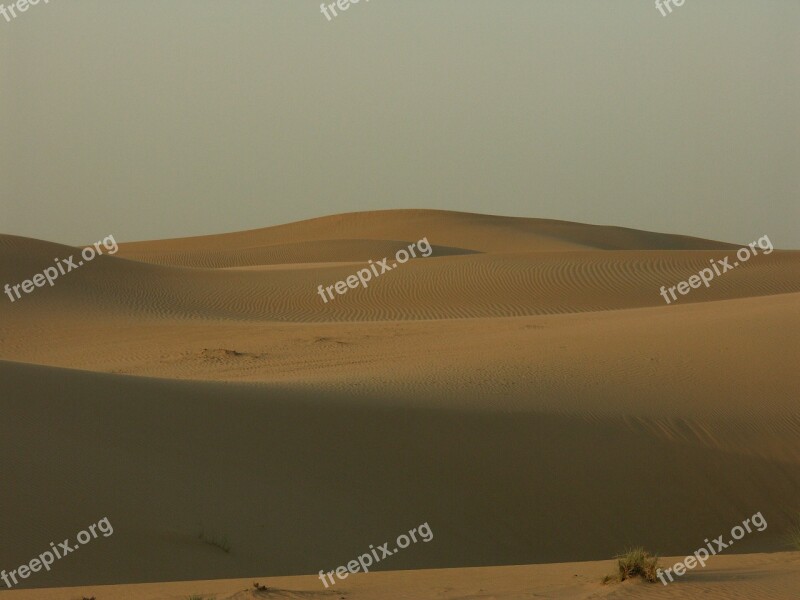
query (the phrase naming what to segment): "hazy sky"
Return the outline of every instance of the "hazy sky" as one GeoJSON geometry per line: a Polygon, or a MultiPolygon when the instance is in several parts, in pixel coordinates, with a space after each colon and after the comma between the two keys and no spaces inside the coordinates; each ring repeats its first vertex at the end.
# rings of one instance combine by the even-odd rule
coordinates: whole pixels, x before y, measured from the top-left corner
{"type": "Polygon", "coordinates": [[[42,2],[8,23],[0,16],[0,232],[75,244],[91,242],[113,233],[117,240],[164,238],[249,229],[341,212],[391,208],[434,208],[580,221],[694,235],[745,243],[767,233],[778,248],[800,248],[800,2],[796,0],[690,0],[663,18],[651,0],[363,0],[329,23],[316,0],[53,0],[42,2]]]}

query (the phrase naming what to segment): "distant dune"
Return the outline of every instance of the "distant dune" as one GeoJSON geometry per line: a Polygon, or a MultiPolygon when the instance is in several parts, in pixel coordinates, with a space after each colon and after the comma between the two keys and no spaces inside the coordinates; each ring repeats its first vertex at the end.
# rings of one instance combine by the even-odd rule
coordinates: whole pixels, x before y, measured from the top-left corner
{"type": "MultiPolygon", "coordinates": [[[[346,214],[238,233],[127,244],[13,303],[0,295],[0,482],[5,482],[0,513],[0,568],[12,569],[106,515],[116,531],[24,582],[29,587],[220,579],[314,574],[334,567],[426,520],[436,537],[390,557],[382,579],[358,578],[346,598],[392,597],[358,586],[409,586],[407,597],[467,598],[592,597],[640,597],[639,585],[597,586],[607,564],[568,564],[609,558],[631,544],[682,557],[760,510],[770,525],[765,532],[747,536],[712,568],[691,573],[680,583],[658,592],[665,598],[790,598],[783,590],[796,589],[798,554],[733,555],[786,550],[784,534],[800,507],[800,372],[800,251],[777,251],[757,257],[667,306],[658,292],[738,249],[734,244],[615,227],[437,211],[411,210],[346,214]],[[434,250],[429,258],[417,258],[324,304],[316,290],[327,286],[425,236],[434,250]],[[491,585],[458,584],[452,572],[406,574],[398,570],[480,566],[491,585]],[[200,530],[228,540],[230,553],[201,541],[200,530]],[[434,578],[439,595],[417,596],[413,590],[434,578]],[[565,562],[516,573],[498,566],[565,562]],[[742,590],[762,590],[773,577],[782,584],[758,597],[742,590]]],[[[0,234],[0,285],[20,283],[77,249],[37,240],[0,234]]],[[[229,582],[218,598],[253,598],[229,582]]],[[[145,598],[132,588],[108,598],[145,598]]],[[[165,598],[193,594],[190,582],[165,598]]],[[[289,584],[324,588],[310,578],[289,584]]]]}
{"type": "Polygon", "coordinates": [[[324,257],[327,249],[322,242],[365,240],[380,242],[388,240],[414,240],[426,235],[441,245],[467,248],[482,252],[518,252],[603,249],[608,250],[688,250],[729,249],[735,245],[685,236],[648,232],[619,227],[591,225],[554,220],[497,216],[436,210],[384,210],[334,215],[283,225],[235,233],[125,244],[124,253],[132,257],[150,257],[171,265],[169,254],[183,252],[210,253],[216,251],[244,250],[311,242],[318,246],[318,256],[324,257]]]}

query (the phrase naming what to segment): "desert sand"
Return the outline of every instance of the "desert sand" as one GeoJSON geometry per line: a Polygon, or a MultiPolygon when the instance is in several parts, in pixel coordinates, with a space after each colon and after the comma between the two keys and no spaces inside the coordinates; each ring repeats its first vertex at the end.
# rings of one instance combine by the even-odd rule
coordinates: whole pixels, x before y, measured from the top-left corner
{"type": "MultiPolygon", "coordinates": [[[[788,552],[785,536],[800,509],[800,373],[800,252],[781,250],[758,256],[667,306],[658,288],[673,285],[740,247],[736,244],[606,226],[410,209],[340,215],[239,233],[123,244],[115,256],[103,256],[13,303],[0,296],[0,569],[13,569],[104,516],[116,530],[24,581],[25,588],[96,587],[2,592],[10,598],[184,598],[188,596],[338,598],[315,577],[426,521],[435,539],[413,545],[380,564],[381,573],[354,576],[336,586],[348,598],[765,598],[797,598],[800,553],[788,552]],[[601,586],[598,580],[614,566],[607,560],[634,544],[666,556],[683,557],[760,510],[770,526],[763,532],[750,534],[714,562],[667,587],[637,582],[601,586]],[[430,258],[418,258],[325,304],[316,287],[331,284],[425,236],[433,247],[430,258]],[[295,592],[267,595],[243,591],[254,580],[295,592]]],[[[44,241],[0,234],[0,285],[19,283],[77,249],[44,241]]]]}
{"type": "MultiPolygon", "coordinates": [[[[433,598],[444,600],[477,600],[482,599],[527,600],[534,598],[556,598],[573,600],[658,598],[666,600],[718,600],[764,598],[772,600],[795,600],[800,586],[800,553],[785,553],[720,556],[701,573],[693,574],[667,586],[647,584],[639,580],[629,580],[619,585],[601,585],[596,574],[614,570],[612,561],[479,568],[402,571],[351,575],[333,589],[323,590],[318,579],[310,576],[181,582],[114,586],[97,586],[8,592],[8,600],[69,600],[90,597],[123,600],[185,600],[193,595],[218,600],[298,599],[317,600],[368,600],[379,598],[410,600],[433,598]],[[256,583],[269,589],[256,591],[256,583]]],[[[672,564],[683,556],[663,560],[672,564]]]]}

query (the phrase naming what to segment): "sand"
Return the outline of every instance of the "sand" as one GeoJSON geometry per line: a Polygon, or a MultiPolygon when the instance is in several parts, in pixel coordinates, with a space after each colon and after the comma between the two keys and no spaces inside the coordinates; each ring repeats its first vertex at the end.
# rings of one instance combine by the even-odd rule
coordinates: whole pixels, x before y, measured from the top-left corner
{"type": "MultiPolygon", "coordinates": [[[[796,600],[800,582],[800,553],[756,554],[718,557],[701,572],[693,572],[666,586],[631,579],[622,584],[604,585],[598,582],[598,575],[613,571],[613,561],[457,569],[401,571],[349,575],[347,579],[326,590],[316,577],[258,578],[112,586],[99,586],[11,592],[5,595],[10,600],[63,600],[90,597],[124,600],[185,600],[193,595],[218,600],[247,600],[288,598],[314,600],[371,600],[377,598],[390,598],[394,600],[416,600],[420,598],[436,598],[442,600],[528,600],[534,598],[556,598],[574,600],[660,598],[666,600],[720,600],[761,598],[773,600],[796,600]],[[270,589],[256,591],[253,585],[257,583],[270,589]]],[[[669,557],[662,562],[673,563],[683,557],[669,557]]]]}
{"type": "MultiPolygon", "coordinates": [[[[340,215],[241,233],[127,244],[13,303],[0,295],[0,383],[1,569],[13,569],[106,515],[116,530],[24,581],[25,587],[127,584],[102,590],[98,598],[175,598],[204,593],[233,598],[250,583],[230,579],[314,574],[337,566],[425,521],[435,534],[431,543],[417,543],[387,559],[381,573],[341,581],[348,598],[632,597],[789,598],[798,588],[798,554],[787,553],[785,535],[800,509],[800,412],[798,408],[800,333],[800,252],[779,250],[755,258],[667,306],[659,292],[736,250],[735,244],[612,227],[414,209],[340,215]],[[640,583],[599,586],[611,563],[598,563],[636,544],[668,556],[684,556],[760,510],[770,526],[748,535],[708,567],[662,590],[640,583]],[[316,291],[426,236],[433,255],[411,261],[325,304],[316,291]],[[131,583],[189,581],[149,588],[131,583]],[[208,542],[224,538],[228,552],[208,542]]],[[[50,242],[0,235],[0,286],[26,279],[76,250],[50,242]]],[[[3,592],[11,598],[80,598],[83,590],[3,592]]],[[[278,579],[277,587],[324,592],[318,578],[278,579]]]]}

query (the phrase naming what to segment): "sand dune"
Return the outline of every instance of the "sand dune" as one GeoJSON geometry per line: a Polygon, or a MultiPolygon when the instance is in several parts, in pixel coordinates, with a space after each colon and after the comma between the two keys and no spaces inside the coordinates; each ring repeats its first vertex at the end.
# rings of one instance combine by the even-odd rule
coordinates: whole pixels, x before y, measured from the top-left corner
{"type": "Polygon", "coordinates": [[[730,244],[685,236],[640,231],[626,228],[583,224],[554,220],[507,217],[434,210],[385,210],[333,215],[279,226],[226,234],[124,244],[123,254],[133,258],[147,257],[151,260],[158,258],[170,265],[170,253],[242,250],[258,247],[338,240],[401,240],[414,241],[424,236],[435,239],[438,244],[487,252],[514,252],[592,249],[616,249],[639,250],[724,249],[736,247],[730,244]]]}
{"type": "MultiPolygon", "coordinates": [[[[104,255],[58,281],[58,287],[40,289],[3,309],[14,309],[18,319],[58,303],[60,310],[93,311],[141,318],[218,319],[230,321],[341,322],[417,320],[540,315],[666,306],[659,287],[674,285],[729,253],[722,251],[657,251],[549,252],[437,255],[435,243],[432,257],[414,259],[370,281],[368,289],[357,288],[326,303],[317,293],[318,285],[328,286],[357,272],[364,262],[341,265],[338,259],[330,266],[277,270],[192,269],[146,264],[104,255]]],[[[776,252],[760,257],[679,299],[679,304],[800,292],[800,263],[797,252],[776,252]]],[[[17,283],[52,264],[51,256],[66,257],[76,253],[75,248],[4,239],[4,280],[17,283]]],[[[388,247],[378,244],[371,256],[382,259],[388,247]]]]}
{"type": "MultiPolygon", "coordinates": [[[[39,586],[89,582],[102,583],[310,573],[339,564],[423,521],[429,522],[436,538],[392,557],[391,568],[447,567],[585,560],[611,556],[627,545],[639,542],[669,555],[698,547],[704,537],[724,531],[760,510],[771,525],[766,531],[741,541],[743,551],[779,549],[799,483],[787,475],[795,461],[717,448],[703,440],[654,434],[658,420],[615,415],[565,415],[537,410],[499,410],[486,403],[484,410],[406,406],[328,392],[307,393],[285,386],[182,382],[73,371],[0,362],[4,407],[0,436],[4,457],[29,449],[19,462],[4,465],[4,480],[27,483],[6,489],[4,500],[16,510],[0,514],[5,540],[1,564],[12,565],[38,555],[54,537],[61,540],[106,515],[117,528],[112,538],[98,540],[36,580],[39,586]],[[201,529],[226,538],[232,549],[230,555],[197,539],[201,529]]],[[[778,417],[761,419],[763,437],[774,435],[797,455],[800,435],[781,431],[778,417]]],[[[715,419],[716,435],[733,439],[749,421],[715,419]]]]}
{"type": "MultiPolygon", "coordinates": [[[[760,510],[769,522],[767,531],[744,538],[716,567],[658,593],[665,597],[777,598],[797,576],[796,555],[735,555],[786,550],[784,534],[799,507],[800,421],[796,393],[800,386],[800,252],[780,251],[757,257],[667,307],[658,288],[676,284],[738,246],[688,237],[553,221],[418,210],[348,214],[240,233],[127,244],[15,302],[0,301],[0,473],[7,486],[0,512],[0,568],[12,568],[105,515],[116,531],[25,582],[31,587],[297,575],[330,569],[426,520],[436,537],[392,557],[385,570],[508,565],[607,559],[633,543],[667,555],[685,555],[760,510]],[[415,259],[325,304],[316,287],[331,284],[423,237],[433,245],[432,257],[415,259]],[[199,539],[200,530],[228,539],[230,553],[199,539]]],[[[566,564],[480,571],[492,585],[466,584],[475,573],[389,573],[356,579],[348,598],[387,597],[639,597],[638,586],[597,587],[597,566],[566,564]],[[434,596],[412,591],[435,580],[442,590],[434,596]],[[524,579],[534,575],[553,584],[528,589],[524,579]],[[386,596],[389,585],[407,595],[386,596]]],[[[0,235],[0,283],[17,283],[77,250],[64,245],[0,235]]],[[[243,597],[238,584],[219,582],[219,598],[243,597]]],[[[288,589],[317,589],[306,579],[279,584],[288,589]]],[[[205,591],[184,584],[172,597],[205,591]]]]}

